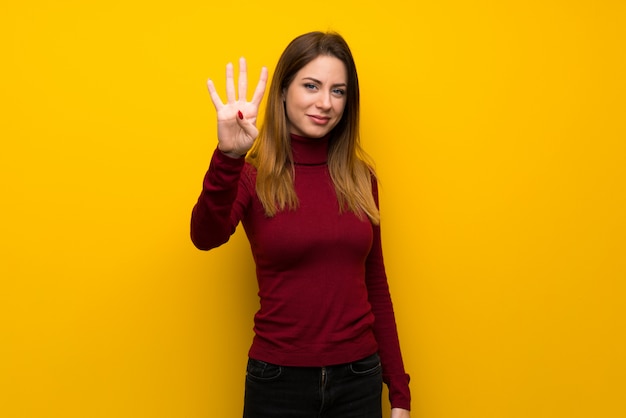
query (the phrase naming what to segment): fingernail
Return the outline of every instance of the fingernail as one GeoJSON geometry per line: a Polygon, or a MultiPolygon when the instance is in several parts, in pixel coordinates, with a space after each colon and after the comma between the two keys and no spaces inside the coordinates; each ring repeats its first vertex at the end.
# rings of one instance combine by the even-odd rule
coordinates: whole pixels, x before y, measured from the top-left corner
{"type": "Polygon", "coordinates": [[[243,115],[241,111],[238,111],[238,115],[239,119],[243,120],[243,115]]]}

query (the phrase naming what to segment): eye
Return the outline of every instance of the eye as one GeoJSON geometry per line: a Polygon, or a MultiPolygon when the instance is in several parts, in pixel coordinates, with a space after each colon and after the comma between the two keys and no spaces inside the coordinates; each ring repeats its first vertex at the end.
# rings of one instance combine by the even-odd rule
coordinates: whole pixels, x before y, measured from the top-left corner
{"type": "Polygon", "coordinates": [[[346,92],[345,91],[344,89],[337,88],[332,90],[332,93],[337,96],[344,96],[346,92]]]}
{"type": "Polygon", "coordinates": [[[305,89],[309,90],[313,90],[317,88],[317,86],[315,84],[311,83],[305,83],[304,86],[305,89]]]}

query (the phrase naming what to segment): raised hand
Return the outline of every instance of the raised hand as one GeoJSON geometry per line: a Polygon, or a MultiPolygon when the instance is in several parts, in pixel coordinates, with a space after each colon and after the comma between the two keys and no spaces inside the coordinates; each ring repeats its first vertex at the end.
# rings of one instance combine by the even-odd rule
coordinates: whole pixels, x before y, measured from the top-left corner
{"type": "Polygon", "coordinates": [[[224,153],[232,157],[239,157],[245,154],[252,146],[258,134],[258,130],[256,126],[256,120],[259,106],[262,100],[267,82],[268,74],[267,68],[263,67],[251,101],[247,101],[247,71],[246,60],[242,57],[239,62],[238,92],[235,91],[234,71],[232,63],[226,65],[226,103],[222,102],[211,79],[206,82],[213,103],[217,113],[218,131],[218,148],[224,153]]]}

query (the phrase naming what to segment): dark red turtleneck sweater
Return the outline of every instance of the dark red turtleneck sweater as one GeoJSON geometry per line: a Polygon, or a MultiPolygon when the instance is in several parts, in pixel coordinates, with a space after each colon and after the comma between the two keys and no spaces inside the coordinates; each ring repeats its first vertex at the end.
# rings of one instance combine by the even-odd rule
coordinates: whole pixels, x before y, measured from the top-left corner
{"type": "MultiPolygon", "coordinates": [[[[260,309],[255,316],[255,335],[249,354],[256,359],[285,366],[327,366],[355,361],[379,351],[383,368],[383,379],[387,383],[392,407],[410,408],[409,378],[404,369],[382,255],[380,229],[366,220],[361,220],[351,212],[340,214],[337,199],[327,166],[328,139],[309,139],[292,135],[292,147],[295,164],[294,186],[299,200],[299,208],[280,212],[271,218],[267,217],[255,191],[256,169],[242,159],[233,159],[216,150],[205,178],[202,192],[193,210],[191,222],[191,239],[198,249],[208,250],[227,242],[241,220],[249,240],[256,266],[260,300],[260,309]]],[[[372,185],[374,196],[378,201],[376,184],[372,185]]]]}

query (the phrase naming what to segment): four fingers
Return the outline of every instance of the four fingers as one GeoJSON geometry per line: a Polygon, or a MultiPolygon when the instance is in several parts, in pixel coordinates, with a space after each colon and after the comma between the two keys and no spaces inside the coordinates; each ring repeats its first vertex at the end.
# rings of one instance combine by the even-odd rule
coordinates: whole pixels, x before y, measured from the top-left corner
{"type": "MultiPolygon", "coordinates": [[[[247,73],[247,64],[245,58],[241,57],[239,63],[238,91],[235,90],[234,68],[231,62],[226,65],[226,104],[234,104],[238,102],[247,102],[247,90],[248,86],[247,73]]],[[[268,71],[266,67],[262,67],[260,77],[254,92],[251,103],[258,108],[264,95],[268,77],[268,71]]],[[[208,79],[207,85],[212,101],[217,111],[221,110],[225,105],[218,93],[212,80],[208,79]]]]}

